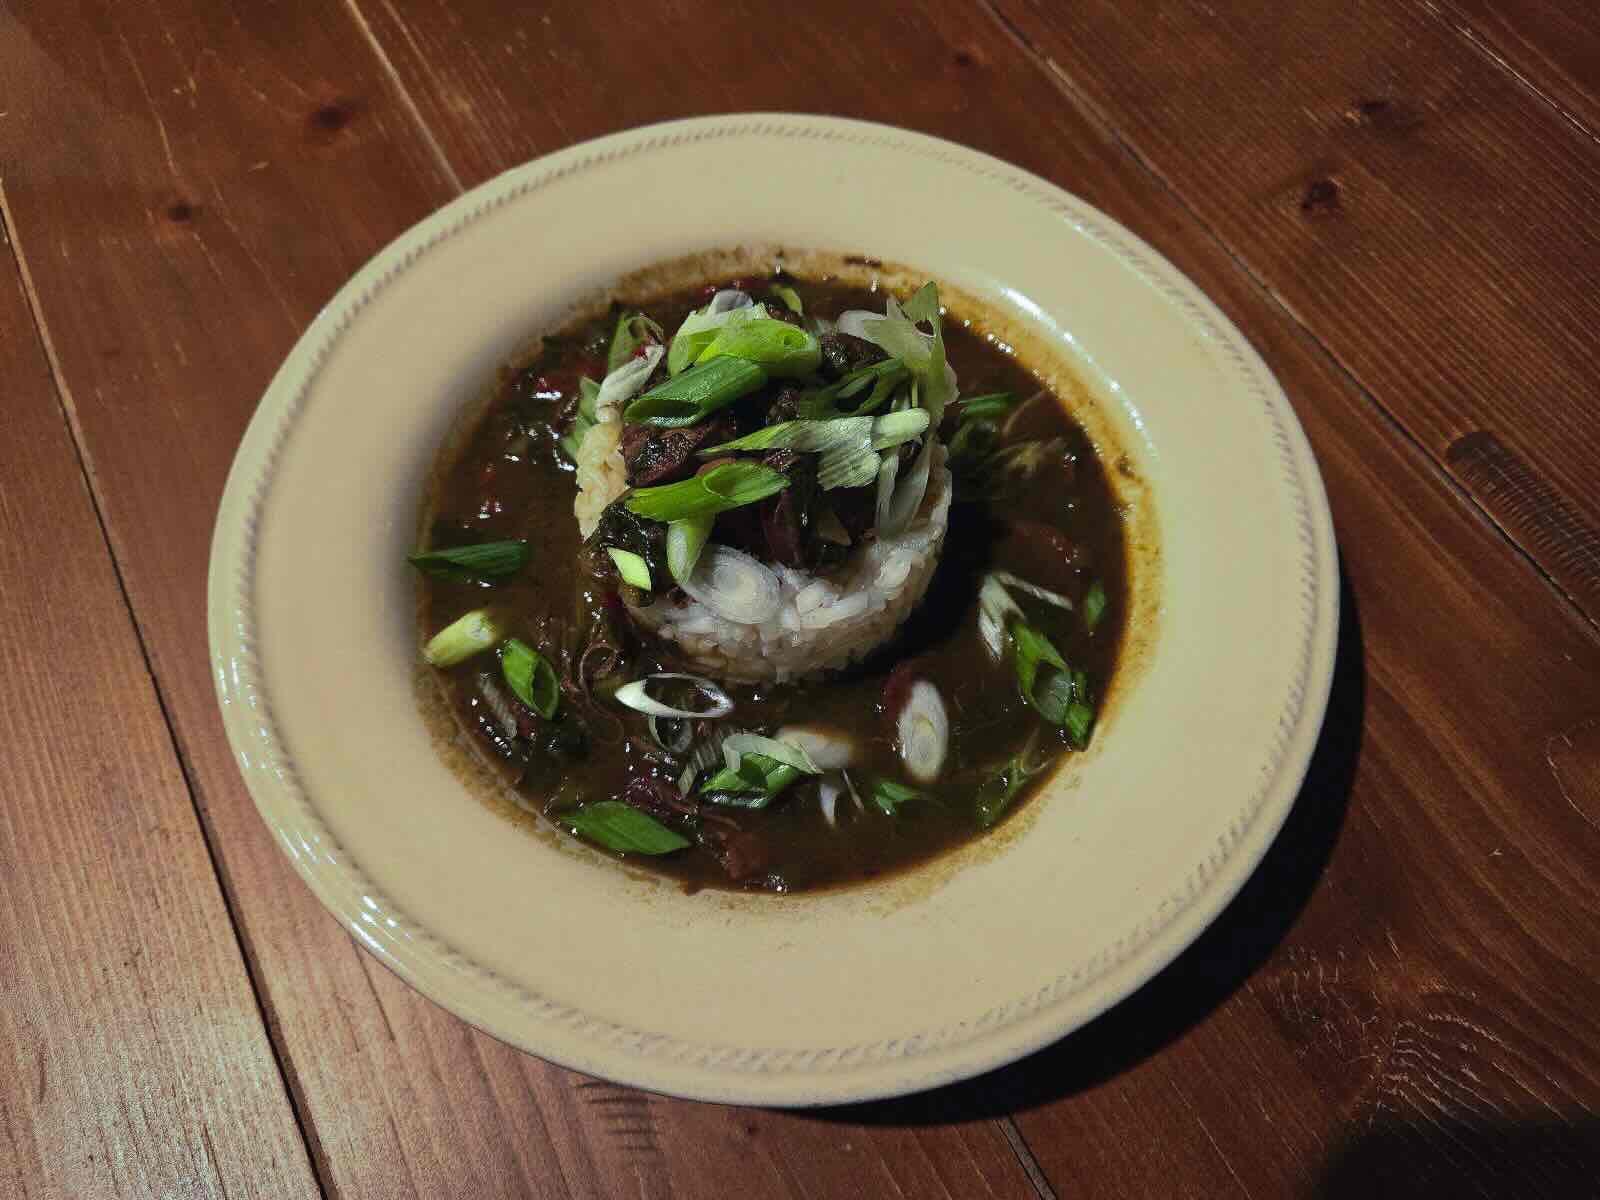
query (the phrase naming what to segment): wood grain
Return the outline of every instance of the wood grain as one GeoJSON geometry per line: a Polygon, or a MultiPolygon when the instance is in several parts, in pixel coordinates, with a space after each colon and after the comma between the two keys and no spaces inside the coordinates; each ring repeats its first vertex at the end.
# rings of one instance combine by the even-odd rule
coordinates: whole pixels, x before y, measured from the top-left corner
{"type": "MultiPolygon", "coordinates": [[[[1600,649],[1590,627],[1557,603],[1534,571],[1509,566],[1502,539],[1439,483],[1431,463],[1403,441],[1374,439],[1348,382],[1312,341],[1279,318],[1250,281],[1155,222],[1149,235],[1247,330],[1293,398],[1320,460],[1344,550],[1346,618],[1329,722],[1295,814],[1267,862],[1219,924],[1145,993],[1027,1068],[1093,1090],[1019,1114],[1017,1124],[1054,1184],[1109,1170],[1119,1195],[1342,1195],[1358,1168],[1385,1182],[1379,1195],[1583,1195],[1600,1167],[1600,1026],[1580,964],[1600,961],[1600,932],[1573,917],[1600,900],[1600,838],[1578,796],[1600,768],[1600,746],[1590,733],[1600,704],[1600,649]],[[1162,1132],[1142,1156],[1108,1157],[1107,1140],[1132,1114],[1162,1132]],[[1174,1041],[1124,1074],[1126,1046],[1174,1041]],[[1530,1170],[1551,1185],[1545,1193],[1519,1191],[1530,1170]],[[1174,1175],[1193,1190],[1167,1189],[1174,1175]]],[[[1026,1104],[1031,1087],[1003,1078],[996,1087],[1026,1104]]]]}
{"type": "MultiPolygon", "coordinates": [[[[1006,37],[936,7],[913,29],[857,11],[813,6],[813,38],[790,30],[780,45],[742,46],[699,77],[693,27],[652,24],[636,43],[595,17],[566,13],[509,20],[491,5],[376,6],[368,19],[454,170],[469,183],[566,140],[711,107],[813,108],[910,124],[1008,156],[1065,183],[1151,239],[1229,308],[1285,381],[1324,459],[1349,562],[1347,631],[1333,718],[1312,778],[1280,849],[1219,929],[1142,999],[1051,1052],[985,1083],[982,1104],[958,1088],[951,1102],[964,1111],[1024,1110],[1017,1123],[1059,1193],[1314,1195],[1357,1165],[1448,1169],[1466,1153],[1431,1135],[1430,1104],[1468,1141],[1523,1127],[1530,1107],[1550,1103],[1564,1137],[1589,1132],[1600,1065],[1592,1054],[1552,1055],[1551,1047],[1596,1041],[1563,955],[1596,957],[1589,933],[1568,940],[1568,913],[1531,902],[1528,894],[1555,887],[1581,911],[1597,880],[1565,851],[1585,829],[1542,756],[1545,746],[1600,705],[1595,638],[1385,419],[1318,345],[1191,220],[1170,192],[1118,150],[1116,131],[1079,115],[1006,37]],[[682,87],[609,94],[584,80],[602,47],[646,76],[669,69],[682,87]],[[825,71],[830,29],[851,27],[849,54],[872,56],[893,100],[849,70],[825,71]],[[1460,1018],[1451,989],[1467,992],[1496,1025],[1455,1048],[1444,1043],[1460,1018]],[[1337,840],[1341,849],[1300,930],[1273,954],[1274,939],[1290,928],[1337,840]],[[1483,927],[1487,947],[1472,958],[1429,914],[1483,927]],[[1479,735],[1486,711],[1512,707],[1510,720],[1479,735]],[[1153,1051],[1152,1029],[1176,1043],[1142,1064],[1137,1053],[1153,1051]],[[1497,872],[1514,838],[1524,856],[1513,871],[1497,872]],[[931,95],[909,85],[917,70],[940,78],[931,95]],[[1472,1098],[1473,1073],[1489,1072],[1498,1086],[1472,1098]],[[1555,1026],[1522,1015],[1533,993],[1555,1026]],[[1377,900],[1362,899],[1372,877],[1395,883],[1377,900]],[[1499,594],[1486,604],[1476,584],[1494,578],[1499,594]],[[1207,1018],[1210,1009],[1242,982],[1247,990],[1207,1018]],[[1430,863],[1414,880],[1405,868],[1414,856],[1430,863]],[[1496,894],[1508,879],[1522,896],[1496,894]]],[[[1549,1169],[1576,1185],[1591,1164],[1555,1137],[1549,1169]]],[[[760,28],[772,10],[748,5],[731,15],[735,29],[760,28]]],[[[1571,741],[1570,777],[1593,757],[1582,737],[1571,741]]]]}
{"type": "Polygon", "coordinates": [[[317,1188],[194,812],[35,333],[9,243],[0,231],[0,377],[5,380],[5,436],[0,438],[0,677],[6,681],[6,701],[0,708],[0,914],[0,1195],[39,1198],[316,1196],[317,1188]]]}
{"type": "Polygon", "coordinates": [[[1376,0],[1333,6],[1284,6],[1269,0],[1214,5],[1195,0],[1169,0],[1152,12],[1106,0],[1070,5],[997,0],[997,8],[1060,72],[1075,100],[1108,118],[1129,147],[1440,463],[1463,438],[1487,431],[1560,505],[1559,513],[1474,489],[1474,497],[1596,619],[1600,619],[1600,427],[1592,352],[1600,295],[1590,282],[1600,265],[1593,215],[1600,174],[1595,142],[1463,38],[1450,22],[1418,5],[1376,0]]]}
{"type": "Polygon", "coordinates": [[[0,127],[0,177],[4,177],[126,581],[254,962],[295,1095],[309,1121],[316,1164],[331,1191],[341,1196],[681,1195],[816,1196],[855,1192],[1028,1197],[1036,1194],[1005,1133],[992,1121],[912,1132],[637,1098],[620,1101],[470,1030],[362,956],[294,877],[256,818],[222,739],[204,652],[203,588],[212,518],[234,447],[270,374],[321,303],[366,256],[453,193],[450,175],[415,131],[356,26],[339,11],[307,3],[228,13],[179,0],[147,8],[86,3],[41,11],[0,26],[0,77],[26,80],[0,127]],[[33,133],[48,124],[54,143],[42,146],[33,133]]]}
{"type": "MultiPolygon", "coordinates": [[[[1544,1153],[1556,1182],[1582,1181],[1581,1141],[1595,1110],[1593,936],[1594,826],[1583,810],[1595,777],[1595,637],[1161,184],[1121,147],[1148,114],[1086,115],[1001,27],[949,6],[907,17],[865,6],[734,5],[711,42],[691,10],[664,3],[619,22],[610,10],[364,3],[356,17],[303,3],[227,16],[171,0],[148,10],[80,3],[0,26],[0,77],[29,81],[0,123],[0,163],[134,605],[210,827],[325,1181],[336,1195],[1032,1195],[997,1116],[1009,1110],[1059,1195],[1313,1195],[1422,1164],[1440,1178],[1498,1148],[1544,1153]],[[473,1033],[358,955],[294,880],[254,819],[221,741],[195,630],[211,513],[233,445],[264,382],[309,315],[363,256],[452,191],[532,154],[629,124],[695,112],[755,108],[825,110],[912,125],[998,153],[1064,183],[1153,240],[1225,304],[1286,381],[1325,461],[1351,579],[1335,716],[1291,826],[1235,909],[1161,980],[1079,1036],[992,1079],[911,1101],[808,1117],[677,1103],[579,1080],[473,1033]]],[[[1491,430],[1587,523],[1571,488],[1498,426],[1491,430]]],[[[1541,378],[1566,369],[1537,338],[1516,350],[1541,378]]]]}
{"type": "Polygon", "coordinates": [[[1515,73],[1528,88],[1540,95],[1591,137],[1600,137],[1600,25],[1592,6],[1580,0],[1423,0],[1480,50],[1515,73]]]}

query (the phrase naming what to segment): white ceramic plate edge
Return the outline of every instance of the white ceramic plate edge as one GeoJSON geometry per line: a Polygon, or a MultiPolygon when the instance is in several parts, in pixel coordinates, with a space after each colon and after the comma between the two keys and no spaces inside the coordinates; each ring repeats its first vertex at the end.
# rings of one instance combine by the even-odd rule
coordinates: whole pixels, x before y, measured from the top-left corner
{"type": "Polygon", "coordinates": [[[1011,1019],[913,1056],[834,1061],[824,1070],[799,1065],[751,1070],[748,1063],[633,1057],[626,1073],[631,1081],[658,1091],[715,1100],[792,1105],[830,1103],[900,1094],[961,1078],[1006,1063],[1082,1025],[1158,972],[1208,925],[1242,886],[1277,835],[1303,779],[1327,703],[1338,626],[1336,558],[1326,498],[1305,437],[1266,366],[1211,302],[1155,252],[1104,216],[1046,182],[987,156],[919,135],[858,122],[760,114],[669,123],[599,139],[514,169],[474,189],[401,236],[355,275],[329,303],[277,372],[243,441],[219,511],[207,593],[215,681],[224,721],[255,803],[297,870],[325,906],[393,971],[476,1026],[565,1066],[616,1078],[618,1042],[596,1041],[591,1048],[528,1035],[528,1023],[516,1014],[526,998],[496,987],[439,987],[448,979],[487,974],[417,931],[398,936],[376,935],[364,916],[361,899],[373,890],[332,841],[277,749],[260,693],[251,684],[253,651],[238,600],[249,579],[252,529],[274,456],[305,380],[317,370],[319,351],[362,300],[432,245],[514,195],[536,176],[550,178],[637,148],[740,130],[800,127],[806,136],[886,139],[971,163],[973,169],[1070,205],[1074,212],[1179,297],[1269,399],[1282,457],[1298,481],[1311,600],[1297,717],[1284,733],[1274,775],[1244,810],[1226,845],[1217,848],[1141,940],[1080,985],[1013,1009],[1011,1019]]]}

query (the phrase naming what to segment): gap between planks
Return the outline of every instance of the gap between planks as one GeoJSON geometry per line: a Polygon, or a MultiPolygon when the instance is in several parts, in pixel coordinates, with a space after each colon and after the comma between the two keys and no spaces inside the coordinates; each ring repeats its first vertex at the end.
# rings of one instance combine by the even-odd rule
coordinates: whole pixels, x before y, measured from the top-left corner
{"type": "MultiPolygon", "coordinates": [[[[1154,163],[1124,138],[1113,119],[1087,96],[1056,61],[1038,49],[1022,30],[997,9],[992,0],[981,0],[981,5],[999,28],[1052,80],[1067,102],[1108,137],[1138,170],[1167,195],[1196,228],[1244,275],[1272,308],[1282,315],[1372,409],[1384,424],[1420,455],[1443,486],[1495,533],[1519,557],[1528,564],[1562,606],[1566,607],[1592,629],[1600,631],[1600,612],[1590,613],[1581,601],[1558,582],[1533,553],[1475,497],[1447,465],[1362,382],[1331,347],[1278,295],[1267,280],[1254,271],[1168,180],[1154,163]]],[[[1523,79],[1496,55],[1489,60],[1523,79]]],[[[1450,23],[1463,37],[1469,36],[1460,26],[1450,23]]]]}
{"type": "Polygon", "coordinates": [[[76,410],[51,337],[16,228],[4,184],[0,178],[0,242],[9,246],[32,321],[35,337],[43,353],[104,548],[110,563],[119,596],[127,611],[143,666],[151,682],[169,747],[180,770],[202,844],[218,884],[224,910],[273,1059],[278,1081],[306,1149],[320,1196],[328,1200],[328,1186],[317,1164],[318,1141],[313,1135],[294,1087],[269,1013],[262,983],[259,979],[212,834],[201,808],[193,773],[180,744],[161,679],[154,668],[146,633],[131,597],[105,515],[103,499],[76,410]]]}
{"type": "MultiPolygon", "coordinates": [[[[383,71],[435,160],[458,197],[466,191],[465,186],[434,132],[427,123],[419,107],[356,0],[346,0],[346,6],[364,38],[371,47],[383,71]]],[[[390,13],[398,26],[405,27],[405,23],[391,5],[390,13]]]]}
{"type": "Polygon", "coordinates": [[[1027,1144],[1026,1139],[1010,1114],[996,1119],[1000,1130],[1016,1156],[1020,1164],[1041,1200],[1058,1200],[1057,1194],[1049,1182],[1036,1158],[1027,1144]]]}
{"type": "Polygon", "coordinates": [[[1439,22],[1448,27],[1494,68],[1506,74],[1531,95],[1551,109],[1588,140],[1600,145],[1600,135],[1579,116],[1564,105],[1553,95],[1542,88],[1480,33],[1469,17],[1455,11],[1449,0],[1418,0],[1420,7],[1439,22]]]}
{"type": "MultiPolygon", "coordinates": [[[[461,178],[446,154],[440,141],[425,119],[422,112],[356,0],[346,0],[346,6],[373,50],[403,105],[438,164],[458,195],[466,190],[461,178]]],[[[1058,1200],[1055,1193],[1013,1119],[1009,1115],[995,1118],[995,1122],[1041,1200],[1058,1200]]],[[[397,23],[404,24],[390,9],[397,23]]]]}

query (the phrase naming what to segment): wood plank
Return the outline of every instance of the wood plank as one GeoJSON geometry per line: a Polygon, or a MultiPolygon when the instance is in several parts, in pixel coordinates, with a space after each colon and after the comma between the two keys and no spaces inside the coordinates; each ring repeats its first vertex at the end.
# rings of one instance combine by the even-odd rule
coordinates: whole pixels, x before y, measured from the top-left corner
{"type": "Polygon", "coordinates": [[[1600,136],[1600,25],[1588,0],[1422,0],[1433,7],[1483,53],[1499,60],[1591,137],[1600,136]]]}
{"type": "MultiPolygon", "coordinates": [[[[698,110],[741,107],[814,108],[914,125],[1004,155],[1059,179],[1154,241],[1226,306],[1284,379],[1324,460],[1349,563],[1349,613],[1333,718],[1311,781],[1281,844],[1225,921],[1146,994],[1048,1053],[950,1097],[962,1113],[1019,1110],[1018,1125],[1060,1194],[1310,1195],[1355,1167],[1446,1172],[1463,1158],[1451,1138],[1483,1141],[1545,1101],[1558,1116],[1553,1134],[1505,1160],[1504,1171],[1530,1170],[1529,1155],[1547,1152],[1553,1178],[1576,1184],[1590,1164],[1568,1144],[1595,1105],[1596,1056],[1557,1048],[1596,1043],[1585,1003],[1595,990],[1572,976],[1571,963],[1596,957],[1594,936],[1532,896],[1556,885],[1580,913],[1597,885],[1593,870],[1574,866],[1564,848],[1592,833],[1543,759],[1550,744],[1572,747],[1572,774],[1600,769],[1583,724],[1595,703],[1596,639],[1388,423],[1370,401],[1094,121],[1081,120],[1008,40],[936,7],[915,30],[863,11],[813,7],[814,44],[803,31],[720,58],[716,76],[695,75],[697,30],[649,22],[646,46],[617,35],[598,13],[509,18],[486,3],[375,8],[372,25],[456,170],[468,183],[567,140],[698,110]],[[616,97],[584,80],[602,47],[648,76],[670,68],[682,89],[634,89],[616,97]],[[850,27],[850,53],[875,62],[890,87],[854,89],[855,72],[823,70],[827,29],[850,27]],[[1450,923],[1475,930],[1482,911],[1499,913],[1468,946],[1450,923]],[[1504,704],[1513,710],[1506,726],[1476,732],[1504,704]],[[940,84],[907,96],[917,68],[940,84]],[[1478,582],[1489,578],[1498,592],[1486,605],[1478,582]],[[1475,1096],[1474,1073],[1492,1082],[1475,1096]],[[820,77],[831,94],[807,90],[820,77]]],[[[747,6],[729,20],[736,29],[760,28],[770,10],[747,6]]]]}
{"type": "MultiPolygon", "coordinates": [[[[1600,844],[1596,814],[1571,800],[1550,754],[1570,752],[1573,780],[1600,772],[1600,743],[1592,733],[1600,689],[1600,650],[1591,628],[1558,603],[1535,573],[1510,566],[1501,537],[1439,482],[1423,454],[1395,440],[1375,439],[1348,382],[1321,351],[1212,251],[1154,219],[1146,232],[1249,333],[1293,398],[1320,460],[1344,549],[1346,619],[1329,723],[1295,814],[1259,874],[1201,942],[1133,1001],[1051,1051],[1029,1071],[1086,1093],[1019,1113],[1018,1127],[1057,1187],[1113,1165],[1116,1194],[1341,1196],[1359,1171],[1385,1195],[1515,1194],[1532,1177],[1551,1195],[1580,1194],[1600,1170],[1600,1024],[1582,964],[1600,961],[1600,932],[1576,916],[1600,899],[1600,867],[1591,849],[1600,844]],[[1109,1155],[1105,1146],[1134,1118],[1162,1132],[1142,1158],[1109,1155]],[[1175,1174],[1193,1190],[1167,1190],[1175,1174]]],[[[1025,1082],[1011,1102],[1032,1100],[1025,1082]]]]}
{"type": "Polygon", "coordinates": [[[9,242],[0,229],[0,378],[5,379],[5,436],[0,438],[0,675],[7,683],[0,710],[0,914],[0,1193],[15,1197],[307,1197],[319,1194],[204,841],[35,332],[9,242]]]}
{"type": "Polygon", "coordinates": [[[25,80],[0,122],[0,162],[134,606],[220,857],[298,1102],[309,1119],[317,1165],[330,1190],[342,1197],[670,1194],[793,1197],[847,1193],[1027,1197],[1035,1191],[996,1122],[910,1131],[670,1102],[598,1088],[474,1033],[375,966],[316,906],[258,823],[219,731],[205,659],[196,652],[211,519],[235,444],[271,372],[318,307],[367,254],[451,195],[454,186],[385,84],[372,51],[342,12],[306,2],[228,12],[187,0],[131,7],[89,1],[0,20],[0,77],[25,80]]]}
{"type": "MultiPolygon", "coordinates": [[[[305,1049],[293,1059],[299,1093],[317,1113],[321,1159],[343,1194],[443,1190],[472,1193],[599,1194],[625,1186],[681,1194],[712,1194],[699,1186],[705,1181],[741,1180],[741,1171],[756,1177],[746,1190],[752,1195],[823,1194],[849,1186],[872,1193],[904,1179],[903,1190],[915,1191],[915,1177],[904,1173],[914,1154],[925,1153],[947,1192],[961,1193],[963,1183],[989,1174],[999,1152],[987,1123],[961,1125],[966,1141],[953,1143],[918,1122],[987,1112],[971,1088],[921,1103],[940,1106],[925,1116],[913,1106],[892,1106],[845,1114],[843,1123],[813,1126],[803,1117],[757,1114],[758,1143],[765,1128],[771,1151],[754,1150],[737,1136],[751,1114],[645,1099],[666,1165],[638,1141],[613,1131],[618,1122],[598,1115],[629,1103],[599,1088],[597,1100],[573,1101],[570,1079],[474,1036],[381,972],[366,972],[383,1003],[380,1010],[360,994],[361,981],[312,929],[298,928],[297,918],[319,928],[323,919],[298,907],[298,888],[291,879],[274,878],[275,853],[252,865],[238,845],[258,837],[252,822],[240,816],[225,850],[230,875],[254,869],[251,885],[291,914],[246,914],[259,961],[281,965],[303,955],[296,971],[284,971],[306,994],[294,994],[287,984],[269,990],[284,1043],[305,1049]],[[859,1153],[866,1165],[855,1169],[844,1156],[859,1153]],[[856,1128],[871,1134],[864,1152],[856,1128]],[[347,1103],[352,1094],[364,1098],[358,1107],[347,1103]]],[[[680,72],[697,72],[681,91],[657,88],[656,111],[631,111],[629,121],[712,107],[711,96],[727,107],[830,107],[830,93],[842,96],[839,107],[852,114],[905,121],[1000,152],[1059,178],[1135,225],[1145,235],[1166,238],[1165,249],[1189,245],[1219,272],[1224,262],[1183,216],[1162,204],[1147,180],[1109,147],[1096,128],[1059,107],[1059,97],[1002,36],[934,10],[930,27],[902,28],[864,11],[851,14],[860,40],[843,50],[852,63],[869,64],[888,81],[882,93],[834,80],[828,73],[826,27],[844,12],[820,12],[814,41],[796,50],[786,25],[781,45],[750,45],[749,56],[774,65],[763,75],[752,67],[736,92],[718,65],[699,63],[691,48],[671,64],[680,72]],[[919,73],[938,76],[941,86],[903,102],[919,73]]],[[[1088,1079],[1081,1094],[1060,1102],[1102,1135],[1084,1172],[1067,1175],[1057,1162],[1053,1181],[1062,1193],[1116,1190],[1117,1182],[1162,1176],[1148,1193],[1198,1192],[1232,1178],[1228,1168],[1240,1152],[1235,1141],[1261,1142],[1258,1132],[1226,1128],[1216,1144],[1210,1121],[1253,1087],[1270,1099],[1274,1120],[1300,1132],[1293,1148],[1257,1151],[1258,1169],[1270,1179],[1290,1170],[1282,1164],[1310,1162],[1340,1128],[1325,1099],[1312,1089],[1299,1055],[1308,1038],[1302,1026],[1291,1026],[1291,1037],[1277,1020],[1244,1025],[1238,1039],[1220,1043],[1231,1051],[1248,1032],[1253,1058],[1241,1058],[1243,1066],[1213,1050],[1202,1056],[1184,1057],[1191,1039],[1210,1035],[1211,1023],[1131,1072],[1115,1059],[1138,1048],[1155,1049],[1136,1026],[1123,1028],[1113,1050],[1098,1051],[1111,1060],[1112,1080],[1088,1079]],[[1149,1076],[1152,1068],[1168,1072],[1186,1089],[1177,1094],[1168,1078],[1149,1076]]],[[[522,87],[520,77],[498,77],[490,70],[493,29],[513,39],[536,19],[492,13],[486,5],[481,11],[457,9],[436,16],[458,24],[449,74],[442,77],[440,97],[453,88],[456,107],[485,114],[481,120],[502,124],[505,160],[563,141],[562,123],[584,104],[580,99],[543,111],[544,91],[522,87]],[[505,132],[506,107],[516,108],[526,127],[505,132]],[[476,73],[485,81],[477,91],[464,84],[476,73]]],[[[298,261],[329,289],[360,251],[350,227],[384,213],[399,222],[395,210],[414,198],[406,171],[392,165],[390,147],[381,144],[358,155],[347,148],[333,168],[274,185],[267,208],[284,214],[289,229],[312,207],[308,195],[337,196],[340,171],[368,170],[392,207],[336,217],[345,233],[320,244],[325,258],[303,249],[298,261]]],[[[235,437],[254,392],[295,331],[295,321],[273,319],[256,328],[245,320],[246,337],[234,336],[229,355],[200,368],[171,366],[156,352],[139,359],[139,371],[162,370],[164,384],[194,390],[204,385],[214,409],[221,407],[235,437]]],[[[205,436],[174,432],[175,421],[148,404],[138,410],[141,420],[125,430],[114,422],[118,404],[131,408],[138,394],[80,350],[67,375],[85,381],[78,393],[110,390],[115,402],[103,403],[91,424],[88,401],[81,402],[82,420],[98,461],[121,454],[125,472],[143,450],[121,445],[118,439],[172,439],[203,472],[209,459],[205,436]],[[158,430],[144,431],[143,422],[164,422],[158,430]]],[[[180,504],[166,503],[160,514],[167,520],[162,537],[188,543],[187,548],[163,549],[130,521],[117,526],[142,555],[157,555],[138,568],[151,601],[171,598],[174,578],[194,577],[203,555],[203,528],[180,504]]],[[[196,701],[190,711],[195,732],[186,736],[199,778],[210,771],[209,810],[218,828],[244,810],[230,771],[206,762],[209,709],[196,701]]],[[[1001,1094],[1006,1102],[1037,1105],[1055,1097],[1061,1083],[1057,1059],[1037,1059],[1007,1075],[1001,1094]]],[[[1396,638],[1397,672],[1447,680],[1455,659],[1441,652],[1442,631],[1433,640],[1412,648],[1396,638]]],[[[1403,580],[1411,542],[1382,523],[1362,530],[1361,551],[1403,580]]],[[[77,256],[107,254],[75,229],[94,226],[54,216],[41,199],[32,210],[44,246],[54,249],[66,238],[77,256]]],[[[599,16],[551,14],[552,32],[528,52],[557,60],[599,16]]],[[[226,324],[259,315],[220,282],[203,286],[198,298],[226,324]]],[[[661,27],[642,19],[624,41],[607,43],[617,63],[646,61],[661,27]]],[[[204,230],[210,253],[248,259],[237,246],[262,254],[263,240],[253,225],[242,225],[233,242],[213,224],[204,230]]],[[[57,266],[46,303],[69,309],[88,300],[97,275],[86,281],[57,266]]],[[[137,278],[144,304],[169,306],[204,269],[183,258],[178,282],[152,288],[146,274],[137,278]]],[[[1528,603],[1524,621],[1541,630],[1554,624],[1557,646],[1575,637],[1549,601],[1528,603]]],[[[305,61],[296,70],[328,70],[317,39],[296,26],[283,35],[305,61]]],[[[404,42],[383,31],[380,15],[369,14],[423,108],[427,96],[404,59],[404,42]]],[[[1432,536],[1460,554],[1463,526],[1492,547],[1493,538],[1457,514],[1432,536]]],[[[1141,1010],[1158,1028],[1194,1012],[1192,999],[1166,994],[1176,1012],[1141,1010]]],[[[1357,803],[1387,818],[1384,800],[1388,780],[1380,778],[1357,803]]],[[[1287,325],[1262,316],[1246,323],[1252,337],[1287,336],[1287,325]]],[[[1404,871],[1403,850],[1380,845],[1375,853],[1382,870],[1404,871]]],[[[1217,988],[1211,977],[1235,965],[1225,956],[1222,966],[1210,962],[1194,975],[1214,999],[1217,988]]],[[[1425,773],[1428,802],[1438,807],[1449,777],[1425,773]]],[[[276,273],[265,276],[296,298],[313,287],[302,276],[284,284],[276,273]]],[[[1351,405],[1358,414],[1365,411],[1346,393],[1313,393],[1318,403],[1351,405]]],[[[1484,550],[1485,576],[1519,568],[1484,550]]],[[[1522,780],[1531,803],[1549,798],[1549,784],[1522,780]]],[[[401,31],[425,41],[417,26],[419,8],[406,10],[401,31]]],[[[114,310],[112,329],[137,329],[137,314],[114,310]]],[[[1411,977],[1384,976],[1376,987],[1405,993],[1411,977]]],[[[1094,1057],[1093,1042],[1077,1041],[1069,1066],[1094,1057]]],[[[1362,420],[1357,426],[1362,443],[1380,444],[1384,435],[1362,420]]],[[[186,688],[205,693],[204,681],[186,684],[180,672],[169,688],[175,698],[186,688]]],[[[241,137],[241,128],[230,115],[228,128],[207,138],[241,137]]],[[[1224,1008],[1213,1020],[1225,1025],[1247,1017],[1224,1008]]],[[[1415,969],[1432,985],[1439,979],[1420,958],[1415,969]]],[[[440,138],[453,158],[457,152],[445,125],[440,138]]],[[[1030,1136],[1035,1145],[1050,1130],[1040,1125],[1030,1136]]],[[[1314,1054],[1331,1058],[1335,1052],[1319,1042],[1314,1054]]],[[[189,497],[204,502],[204,479],[189,497]]],[[[1430,757],[1418,771],[1437,772],[1439,767],[1430,757]]],[[[997,1172],[997,1191],[1015,1177],[997,1172]]],[[[1254,913],[1249,929],[1271,922],[1254,913]]],[[[735,19],[733,27],[747,30],[756,22],[735,19]]],[[[629,72],[617,67],[618,93],[629,72]]],[[[486,149],[497,145],[486,133],[479,138],[486,149]]],[[[1442,648],[1464,654],[1464,646],[1452,642],[1442,648]]],[[[147,501],[135,496],[124,501],[129,508],[147,501]]],[[[348,56],[354,70],[362,61],[352,51],[348,56]]],[[[220,465],[209,485],[220,488],[220,465]]],[[[579,72],[579,84],[595,85],[579,72]]],[[[1058,1153],[1086,1146],[1057,1147],[1058,1153]]],[[[168,647],[182,645],[174,634],[168,647]]]]}
{"type": "Polygon", "coordinates": [[[1081,104],[1107,115],[1130,147],[1280,300],[1297,315],[1373,395],[1594,618],[1600,618],[1600,423],[1594,420],[1593,330],[1600,321],[1600,294],[1590,283],[1600,265],[1593,215],[1600,174],[1595,142],[1461,37],[1449,21],[1416,5],[1373,1],[1289,9],[1271,0],[1215,5],[1196,0],[1171,0],[1155,14],[1107,0],[1068,5],[995,0],[1002,16],[1061,71],[1081,104]]]}

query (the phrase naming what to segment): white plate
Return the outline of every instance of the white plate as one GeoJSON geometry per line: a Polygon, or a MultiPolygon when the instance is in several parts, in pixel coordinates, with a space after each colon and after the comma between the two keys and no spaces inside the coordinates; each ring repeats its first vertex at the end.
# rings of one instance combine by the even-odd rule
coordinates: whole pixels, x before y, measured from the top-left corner
{"type": "Polygon", "coordinates": [[[977,1074],[1061,1037],[1131,992],[1193,940],[1241,886],[1278,830],[1298,790],[1324,713],[1337,628],[1336,556],[1325,494],[1301,429],[1263,362],[1209,301],[1156,253],[1102,214],[1040,179],[969,149],[891,128],[822,118],[758,115],[675,122],[586,143],[507,172],[421,222],[360,270],[311,326],[275,377],[242,443],[218,517],[208,595],[211,643],[224,722],[258,809],[314,893],[384,963],[439,1003],[490,1033],[563,1065],[666,1093],[735,1102],[804,1105],[890,1096],[977,1074]],[[898,883],[813,897],[688,894],[514,828],[471,797],[435,752],[413,697],[413,583],[402,563],[414,533],[417,488],[451,419],[517,345],[631,270],[695,250],[759,243],[866,254],[904,263],[984,303],[1047,371],[1069,361],[1098,396],[1081,415],[1141,478],[1130,520],[1160,541],[1159,571],[1143,565],[1137,621],[1146,645],[1089,753],[990,842],[898,883]]]}

